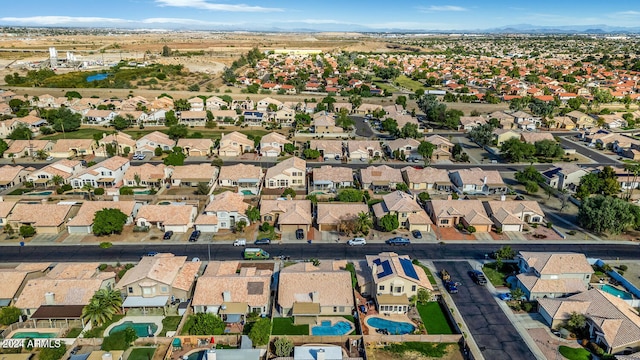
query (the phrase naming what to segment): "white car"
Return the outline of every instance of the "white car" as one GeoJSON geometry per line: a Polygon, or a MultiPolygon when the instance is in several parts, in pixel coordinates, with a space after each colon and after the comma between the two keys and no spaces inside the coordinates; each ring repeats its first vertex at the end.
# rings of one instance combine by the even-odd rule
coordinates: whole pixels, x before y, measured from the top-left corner
{"type": "Polygon", "coordinates": [[[366,240],[363,238],[356,238],[348,240],[347,244],[350,246],[366,245],[366,240]]]}
{"type": "Polygon", "coordinates": [[[54,159],[54,157],[52,156],[48,156],[46,159],[46,161],[50,161],[54,159]]]}
{"type": "Polygon", "coordinates": [[[246,246],[246,239],[236,239],[233,244],[233,246],[246,246]]]}

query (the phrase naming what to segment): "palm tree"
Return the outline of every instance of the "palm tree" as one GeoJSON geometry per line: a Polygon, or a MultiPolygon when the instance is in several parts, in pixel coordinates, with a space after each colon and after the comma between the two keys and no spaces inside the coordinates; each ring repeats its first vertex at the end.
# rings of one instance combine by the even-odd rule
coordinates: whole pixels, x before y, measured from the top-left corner
{"type": "Polygon", "coordinates": [[[90,200],[93,200],[93,196],[94,186],[90,183],[85,183],[82,188],[84,190],[88,192],[89,194],[90,200]]]}
{"type": "Polygon", "coordinates": [[[37,150],[36,154],[36,158],[40,160],[43,160],[47,158],[49,154],[44,150],[42,149],[38,150],[37,150]]]}
{"type": "Polygon", "coordinates": [[[111,319],[114,314],[112,308],[107,308],[102,305],[98,299],[92,298],[89,304],[85,305],[82,311],[82,318],[89,321],[93,324],[99,326],[105,322],[111,319]]]}
{"type": "Polygon", "coordinates": [[[52,178],[52,181],[53,183],[56,187],[60,185],[64,182],[64,178],[62,176],[58,175],[54,175],[52,178]]]}
{"type": "Polygon", "coordinates": [[[119,291],[112,289],[108,289],[104,288],[99,290],[94,294],[94,298],[98,299],[99,302],[103,307],[111,309],[115,314],[119,311],[122,305],[122,297],[119,291]]]}
{"type": "Polygon", "coordinates": [[[363,233],[368,231],[371,227],[373,224],[372,220],[368,213],[364,212],[362,212],[358,214],[357,222],[358,226],[358,230],[363,233]]]}

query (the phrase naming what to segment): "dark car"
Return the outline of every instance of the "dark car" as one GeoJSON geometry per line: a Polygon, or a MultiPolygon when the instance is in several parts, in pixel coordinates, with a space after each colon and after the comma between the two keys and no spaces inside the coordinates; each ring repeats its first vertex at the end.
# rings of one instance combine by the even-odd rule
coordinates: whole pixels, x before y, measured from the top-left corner
{"type": "Polygon", "coordinates": [[[366,314],[367,313],[367,309],[365,305],[359,305],[359,309],[362,313],[366,314]]]}
{"type": "Polygon", "coordinates": [[[261,238],[263,239],[259,239],[254,242],[255,245],[269,245],[271,242],[272,241],[268,238],[261,238]]]}
{"type": "Polygon", "coordinates": [[[146,253],[145,252],[144,256],[151,257],[158,255],[158,252],[154,251],[150,251],[146,253]]]}
{"type": "Polygon", "coordinates": [[[166,231],[163,236],[164,241],[165,240],[169,240],[173,235],[173,231],[166,231]]]}
{"type": "Polygon", "coordinates": [[[410,240],[407,238],[399,237],[395,237],[385,241],[386,244],[394,246],[405,246],[410,244],[410,240]]]}
{"type": "Polygon", "coordinates": [[[487,284],[487,280],[485,276],[481,271],[477,270],[472,270],[468,272],[470,277],[471,277],[474,282],[479,285],[485,285],[487,284]]]}
{"type": "Polygon", "coordinates": [[[201,235],[201,231],[200,230],[196,230],[192,232],[189,238],[189,242],[196,242],[200,236],[201,235]]]}
{"type": "Polygon", "coordinates": [[[412,236],[413,234],[414,238],[418,239],[422,239],[422,236],[420,231],[419,230],[416,230],[412,231],[412,236]]]}
{"type": "Polygon", "coordinates": [[[454,294],[458,293],[458,289],[455,282],[451,281],[446,281],[444,284],[446,289],[449,293],[454,294]]]}
{"type": "Polygon", "coordinates": [[[297,229],[296,232],[296,239],[300,240],[304,239],[304,230],[302,229],[297,229]]]}

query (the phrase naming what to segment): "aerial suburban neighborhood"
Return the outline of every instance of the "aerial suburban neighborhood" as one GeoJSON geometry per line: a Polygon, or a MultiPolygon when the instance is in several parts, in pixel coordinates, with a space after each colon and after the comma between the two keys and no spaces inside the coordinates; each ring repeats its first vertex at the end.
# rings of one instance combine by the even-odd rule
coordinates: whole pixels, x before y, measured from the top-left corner
{"type": "MultiPolygon", "coordinates": [[[[0,18],[0,295],[0,360],[143,360],[554,359],[636,359],[640,357],[640,82],[639,37],[632,31],[620,36],[599,32],[515,33],[259,32],[164,31],[5,26],[0,18]]],[[[205,1],[197,3],[208,11],[222,5],[205,1]]],[[[420,10],[429,13],[452,8],[435,6],[420,10]]]]}

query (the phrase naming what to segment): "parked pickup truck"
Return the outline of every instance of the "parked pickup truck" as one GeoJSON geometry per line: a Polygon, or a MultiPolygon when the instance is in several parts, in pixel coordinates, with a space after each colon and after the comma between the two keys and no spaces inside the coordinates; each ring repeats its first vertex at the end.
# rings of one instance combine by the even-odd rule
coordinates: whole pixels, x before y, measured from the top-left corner
{"type": "Polygon", "coordinates": [[[487,280],[485,276],[482,272],[483,271],[476,270],[472,270],[468,272],[470,276],[475,283],[479,285],[485,285],[487,284],[487,280]]]}
{"type": "Polygon", "coordinates": [[[443,282],[446,282],[450,280],[451,278],[449,274],[446,270],[447,269],[442,269],[440,272],[440,276],[443,282]]]}

